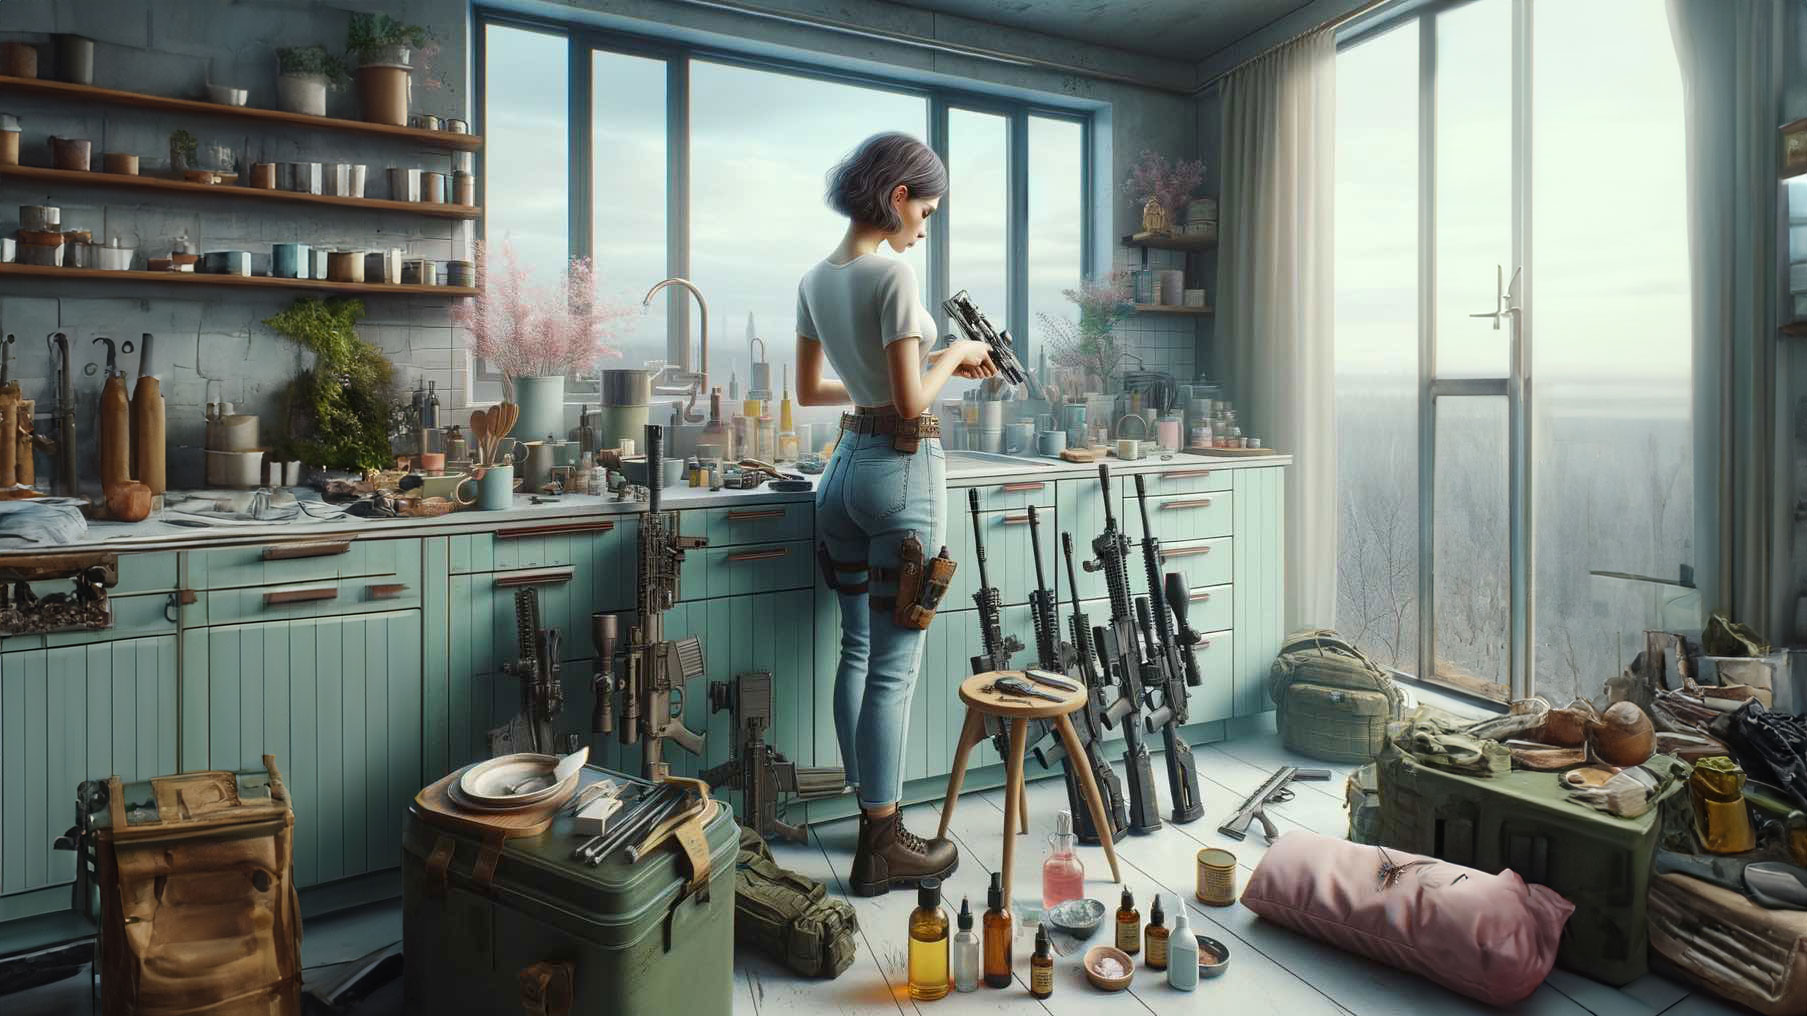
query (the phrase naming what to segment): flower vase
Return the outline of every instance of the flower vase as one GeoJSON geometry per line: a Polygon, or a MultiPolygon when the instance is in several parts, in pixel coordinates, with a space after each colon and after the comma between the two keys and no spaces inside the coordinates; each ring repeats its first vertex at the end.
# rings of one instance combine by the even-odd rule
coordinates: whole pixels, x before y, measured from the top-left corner
{"type": "Polygon", "coordinates": [[[564,400],[565,376],[553,376],[516,377],[513,382],[514,398],[519,408],[519,418],[511,434],[520,441],[541,441],[551,435],[555,440],[562,439],[565,433],[564,400]]]}

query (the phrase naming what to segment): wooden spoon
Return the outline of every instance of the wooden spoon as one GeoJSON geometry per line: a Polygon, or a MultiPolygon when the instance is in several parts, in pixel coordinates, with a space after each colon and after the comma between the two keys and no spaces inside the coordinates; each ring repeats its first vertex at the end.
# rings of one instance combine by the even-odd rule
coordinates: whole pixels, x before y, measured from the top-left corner
{"type": "Polygon", "coordinates": [[[487,450],[488,419],[486,410],[478,409],[472,412],[470,425],[475,439],[479,465],[489,465],[487,450]]]}

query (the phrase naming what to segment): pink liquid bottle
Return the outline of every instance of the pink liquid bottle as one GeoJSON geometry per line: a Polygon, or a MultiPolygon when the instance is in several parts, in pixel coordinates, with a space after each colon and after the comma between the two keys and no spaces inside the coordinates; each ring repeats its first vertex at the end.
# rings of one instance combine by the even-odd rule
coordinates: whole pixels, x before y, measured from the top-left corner
{"type": "Polygon", "coordinates": [[[1066,811],[1057,812],[1055,830],[1049,839],[1049,853],[1042,867],[1044,907],[1050,909],[1063,901],[1084,897],[1085,868],[1075,851],[1076,837],[1073,831],[1071,814],[1066,811]]]}

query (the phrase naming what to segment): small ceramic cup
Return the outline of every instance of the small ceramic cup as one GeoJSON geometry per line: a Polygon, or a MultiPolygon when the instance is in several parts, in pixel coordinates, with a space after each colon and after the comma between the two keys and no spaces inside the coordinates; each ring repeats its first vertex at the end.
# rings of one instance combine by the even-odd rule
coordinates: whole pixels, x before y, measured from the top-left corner
{"type": "Polygon", "coordinates": [[[1067,433],[1062,430],[1044,430],[1037,433],[1037,451],[1040,455],[1048,457],[1057,457],[1067,447],[1067,433]]]}
{"type": "Polygon", "coordinates": [[[503,510],[512,507],[513,497],[514,471],[512,465],[500,465],[487,468],[478,482],[478,507],[482,510],[503,510]]]}
{"type": "Polygon", "coordinates": [[[272,245],[271,260],[271,275],[276,278],[305,279],[310,278],[311,252],[309,245],[300,243],[277,243],[272,245]]]}

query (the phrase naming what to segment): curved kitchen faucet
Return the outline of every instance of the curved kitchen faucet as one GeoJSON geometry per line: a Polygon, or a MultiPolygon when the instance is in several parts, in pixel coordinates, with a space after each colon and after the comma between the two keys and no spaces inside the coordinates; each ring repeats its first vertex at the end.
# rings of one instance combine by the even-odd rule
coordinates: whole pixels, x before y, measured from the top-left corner
{"type": "Polygon", "coordinates": [[[672,277],[655,284],[643,298],[643,311],[649,308],[652,298],[664,288],[674,285],[682,286],[694,296],[700,308],[700,358],[696,370],[692,370],[687,339],[683,347],[678,370],[673,372],[669,364],[661,374],[668,374],[685,385],[681,388],[663,387],[655,381],[655,392],[664,395],[688,395],[689,400],[682,409],[682,418],[685,422],[698,423],[704,420],[703,414],[694,410],[699,394],[707,390],[708,366],[708,306],[700,290],[686,278],[672,277]]]}

